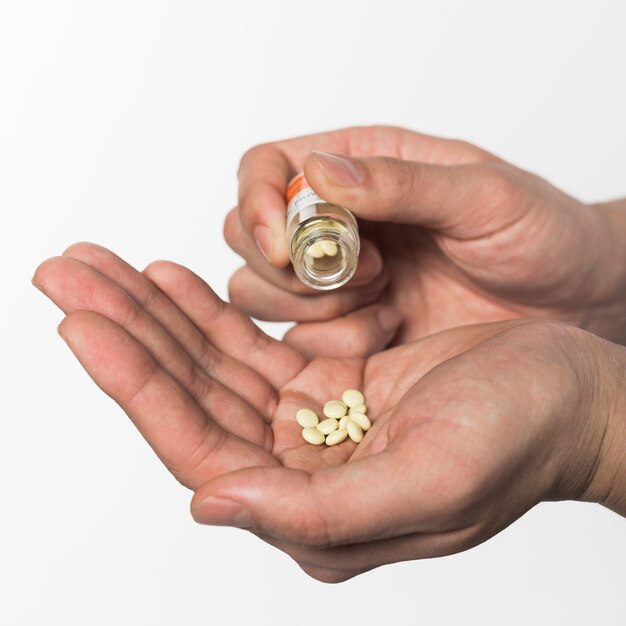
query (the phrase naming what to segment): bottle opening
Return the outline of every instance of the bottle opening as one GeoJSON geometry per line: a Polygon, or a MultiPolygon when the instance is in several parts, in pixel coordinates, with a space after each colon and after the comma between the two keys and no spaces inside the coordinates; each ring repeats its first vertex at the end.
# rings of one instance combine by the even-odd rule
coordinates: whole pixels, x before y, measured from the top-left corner
{"type": "Polygon", "coordinates": [[[295,251],[294,268],[300,280],[309,286],[318,289],[333,289],[346,283],[353,275],[356,269],[358,257],[358,240],[353,241],[345,234],[345,227],[334,220],[313,220],[303,226],[297,238],[298,244],[295,251]]]}

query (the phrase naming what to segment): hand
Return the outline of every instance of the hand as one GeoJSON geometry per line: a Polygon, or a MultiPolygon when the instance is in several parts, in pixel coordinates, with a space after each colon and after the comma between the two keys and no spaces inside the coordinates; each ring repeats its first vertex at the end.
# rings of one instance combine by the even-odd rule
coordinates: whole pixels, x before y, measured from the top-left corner
{"type": "Polygon", "coordinates": [[[399,344],[459,325],[531,316],[560,319],[615,340],[626,340],[626,210],[608,206],[588,206],[565,194],[538,177],[506,163],[483,150],[463,142],[441,139],[391,127],[347,129],[257,146],[244,155],[239,170],[239,206],[228,214],[224,230],[227,241],[248,263],[230,279],[231,302],[255,318],[271,320],[294,320],[300,323],[286,335],[285,341],[307,355],[359,355],[373,353],[389,342],[403,322],[392,343],[399,344]],[[288,179],[302,167],[312,187],[326,200],[350,208],[360,219],[363,248],[356,276],[345,288],[321,294],[300,284],[289,266],[284,230],[285,203],[283,198],[288,179]],[[376,335],[367,338],[361,331],[364,316],[376,335]],[[349,155],[348,159],[310,152],[314,149],[349,155]],[[374,326],[377,314],[388,321],[384,327],[374,326]]]}
{"type": "MultiPolygon", "coordinates": [[[[283,454],[284,467],[249,468],[222,475],[200,488],[193,498],[192,513],[200,523],[232,525],[247,528],[292,556],[307,573],[324,582],[339,582],[386,563],[445,555],[465,550],[493,536],[542,500],[577,499],[600,502],[626,516],[625,395],[622,388],[626,362],[624,350],[582,331],[554,322],[515,321],[455,329],[383,352],[362,363],[356,360],[315,359],[287,388],[302,393],[316,389],[309,401],[293,404],[318,406],[358,378],[376,422],[358,447],[350,443],[326,450],[294,448],[283,454]],[[343,456],[347,462],[337,467],[323,467],[329,461],[332,466],[343,456]],[[326,370],[326,378],[312,375],[326,370]]],[[[297,446],[298,427],[285,415],[285,428],[293,430],[293,445],[297,446]]]]}
{"type": "Polygon", "coordinates": [[[173,475],[184,485],[193,490],[219,473],[247,466],[279,465],[272,453],[273,439],[271,424],[276,408],[279,389],[302,370],[305,360],[292,349],[260,332],[249,319],[221,301],[204,282],[191,272],[173,263],[156,262],[140,273],[108,250],[92,244],[75,244],[64,253],[40,264],[32,282],[67,314],[58,330],[95,382],[122,407],[173,475]]]}
{"type": "Polygon", "coordinates": [[[196,275],[177,265],[158,261],[140,274],[105,249],[81,243],[38,267],[33,281],[67,313],[60,332],[98,385],[119,403],[178,480],[195,491],[194,514],[199,521],[248,525],[266,540],[289,552],[308,573],[323,580],[342,580],[383,563],[463,550],[493,535],[541,499],[583,496],[601,501],[614,499],[601,485],[611,484],[610,464],[602,454],[624,438],[607,425],[605,402],[597,401],[597,382],[587,361],[596,359],[605,386],[610,389],[613,378],[604,353],[613,349],[600,340],[560,325],[521,321],[457,329],[365,359],[317,359],[307,364],[295,350],[262,334],[244,315],[220,300],[196,275]],[[348,387],[364,388],[374,425],[358,448],[351,441],[332,448],[317,448],[303,442],[293,415],[302,405],[316,408],[348,387]],[[215,497],[240,502],[249,512],[242,511],[215,497]]]}

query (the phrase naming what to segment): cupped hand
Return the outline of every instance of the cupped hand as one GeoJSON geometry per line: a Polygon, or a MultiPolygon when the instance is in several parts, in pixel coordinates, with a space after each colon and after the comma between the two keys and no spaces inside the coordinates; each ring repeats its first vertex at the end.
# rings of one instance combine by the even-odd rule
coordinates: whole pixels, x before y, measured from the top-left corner
{"type": "Polygon", "coordinates": [[[590,488],[603,440],[603,412],[597,407],[593,363],[602,360],[605,342],[556,323],[518,321],[456,329],[367,358],[318,358],[308,362],[295,350],[264,335],[246,316],[219,299],[199,277],[179,265],[160,261],[140,273],[104,248],[82,243],[39,266],[34,278],[35,284],[67,313],[59,331],[96,383],[120,404],[177,480],[194,490],[193,514],[201,522],[244,526],[292,555],[307,572],[322,580],[342,580],[387,562],[439,555],[465,549],[493,535],[543,498],[578,497],[599,491],[590,488]],[[373,426],[359,446],[350,441],[328,448],[304,443],[294,415],[304,405],[320,411],[322,404],[352,387],[364,389],[373,426]]]}
{"type": "Polygon", "coordinates": [[[251,316],[269,320],[293,320],[300,323],[285,336],[286,341],[308,356],[362,355],[374,352],[390,342],[397,344],[461,325],[532,316],[564,320],[618,341],[626,338],[626,250],[617,229],[626,230],[626,216],[576,201],[538,177],[509,164],[479,148],[461,141],[441,139],[390,126],[346,129],[256,146],[244,155],[239,168],[239,206],[228,214],[225,224],[225,239],[248,263],[230,279],[231,301],[251,316]],[[357,273],[351,282],[336,291],[320,293],[301,284],[289,266],[285,233],[285,190],[290,177],[303,168],[312,187],[326,200],[350,208],[359,219],[363,246],[357,273]],[[369,338],[361,332],[364,317],[371,329],[369,338]]]}
{"type": "MultiPolygon", "coordinates": [[[[555,322],[515,321],[455,329],[377,354],[361,363],[355,360],[316,359],[284,389],[299,396],[285,416],[286,444],[295,446],[281,453],[282,467],[246,468],[217,477],[196,491],[192,504],[192,515],[201,523],[238,526],[250,530],[293,557],[308,574],[324,582],[339,582],[386,563],[446,555],[468,549],[498,533],[542,500],[581,499],[609,503],[614,485],[623,485],[623,452],[624,424],[611,424],[611,408],[625,370],[626,360],[617,347],[583,331],[555,322]],[[319,409],[325,399],[338,396],[347,385],[363,388],[374,424],[357,448],[351,441],[330,449],[298,446],[299,428],[293,421],[294,408],[307,405],[319,409]],[[317,371],[326,371],[325,384],[312,388],[309,381],[317,371]]],[[[624,489],[614,508],[626,515],[624,489]]]]}

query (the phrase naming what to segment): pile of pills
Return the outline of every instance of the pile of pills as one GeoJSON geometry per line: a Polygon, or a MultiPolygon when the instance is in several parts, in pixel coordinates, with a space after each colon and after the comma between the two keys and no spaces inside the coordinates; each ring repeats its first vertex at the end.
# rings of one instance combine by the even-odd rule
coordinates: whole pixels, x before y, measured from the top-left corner
{"type": "Polygon", "coordinates": [[[330,400],[324,404],[323,413],[326,419],[320,421],[318,416],[312,409],[306,408],[299,409],[296,414],[296,420],[302,428],[302,437],[309,443],[316,445],[325,444],[331,447],[342,442],[348,437],[358,444],[364,438],[364,432],[371,428],[371,423],[367,415],[364,395],[359,390],[349,389],[342,394],[342,400],[330,400]]]}

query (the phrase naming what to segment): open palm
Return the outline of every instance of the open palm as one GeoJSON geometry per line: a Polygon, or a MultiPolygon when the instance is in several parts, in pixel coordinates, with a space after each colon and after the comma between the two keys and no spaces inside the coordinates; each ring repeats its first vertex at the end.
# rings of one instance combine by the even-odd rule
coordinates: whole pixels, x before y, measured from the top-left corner
{"type": "Polygon", "coordinates": [[[375,424],[359,450],[371,448],[387,417],[408,390],[439,361],[465,349],[465,341],[454,346],[446,340],[447,349],[429,358],[416,343],[368,358],[318,358],[308,363],[292,348],[265,335],[245,316],[223,301],[196,275],[177,264],[161,261],[150,265],[142,274],[108,250],[93,244],[77,244],[38,267],[34,281],[67,315],[59,330],[97,384],[122,406],[169,469],[184,484],[193,489],[217,474],[249,465],[282,465],[309,471],[346,462],[358,447],[349,440],[337,447],[316,447],[304,442],[294,416],[299,407],[311,407],[321,415],[321,407],[328,399],[339,398],[346,388],[363,388],[375,424]]]}
{"type": "MultiPolygon", "coordinates": [[[[119,403],[176,478],[194,491],[194,515],[202,521],[228,523],[215,517],[215,497],[243,501],[252,512],[253,531],[292,555],[306,571],[323,580],[341,580],[386,562],[453,552],[478,543],[503,528],[546,495],[557,496],[552,479],[562,462],[550,442],[568,405],[583,420],[578,387],[580,379],[563,358],[550,353],[571,331],[530,322],[512,322],[454,330],[364,358],[317,358],[309,363],[290,346],[267,337],[244,315],[219,299],[199,277],[177,264],[159,261],[140,273],[107,250],[91,244],[79,244],[39,266],[33,281],[67,314],[59,330],[96,383],[119,403]],[[352,387],[363,388],[374,424],[359,447],[350,440],[331,448],[304,443],[294,416],[303,405],[319,410],[325,401],[352,387]],[[559,398],[528,421],[528,388],[543,399],[557,380],[559,398]],[[504,503],[497,498],[506,484],[507,496],[504,503]],[[538,470],[545,472],[546,481],[538,480],[538,470]]],[[[576,423],[569,422],[565,442],[575,441],[576,423]]]]}

